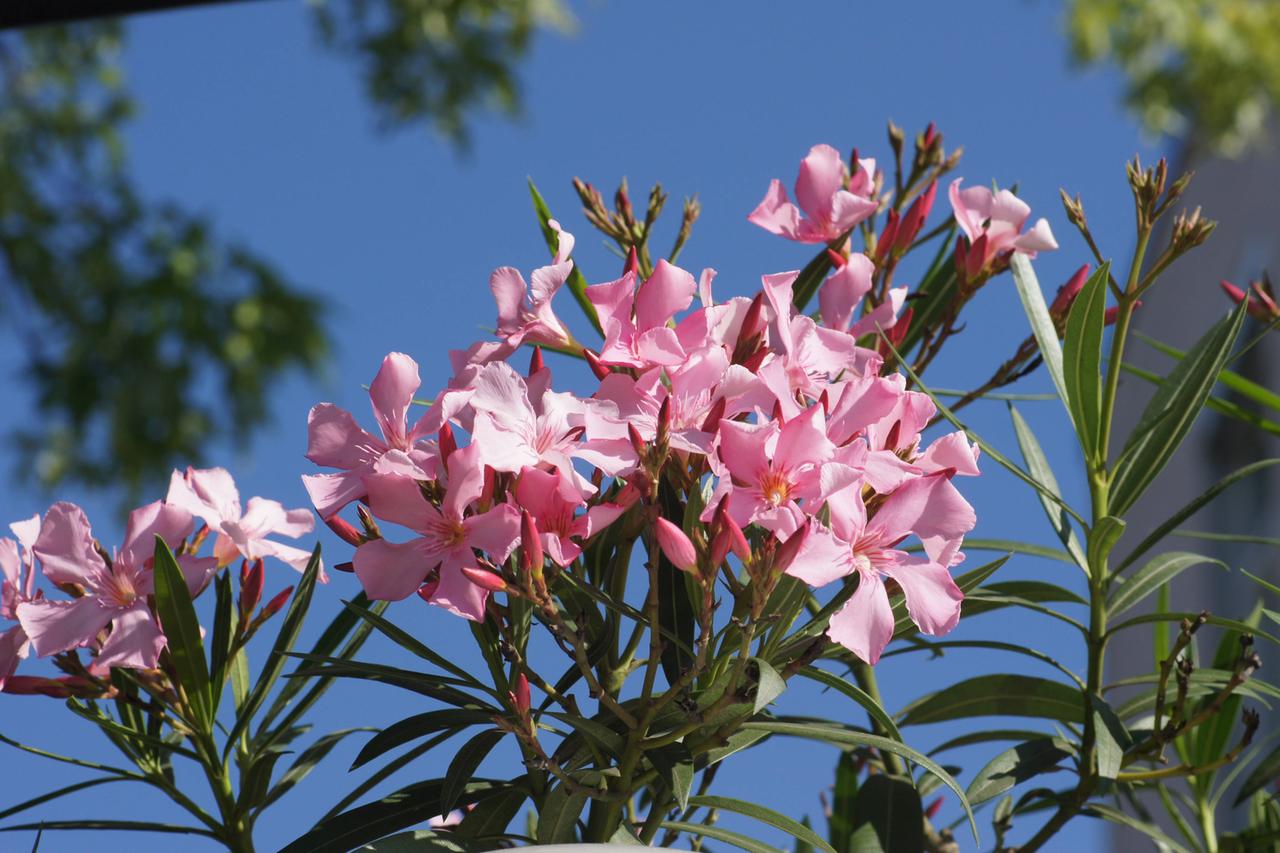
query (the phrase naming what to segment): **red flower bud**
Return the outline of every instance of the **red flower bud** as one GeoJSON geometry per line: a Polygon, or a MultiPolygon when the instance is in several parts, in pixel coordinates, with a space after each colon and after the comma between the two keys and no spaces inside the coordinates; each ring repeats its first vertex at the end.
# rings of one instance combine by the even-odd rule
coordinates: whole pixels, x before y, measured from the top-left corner
{"type": "Polygon", "coordinates": [[[291,586],[283,590],[268,602],[263,608],[260,618],[264,620],[269,618],[281,610],[288,601],[295,587],[291,586]]]}
{"type": "Polygon", "coordinates": [[[638,275],[639,271],[638,256],[636,248],[633,244],[629,249],[623,272],[624,276],[628,274],[634,275],[638,275]]]}
{"type": "Polygon", "coordinates": [[[531,377],[545,368],[541,347],[534,346],[531,354],[528,372],[528,376],[531,377]]]}
{"type": "Polygon", "coordinates": [[[889,210],[886,225],[877,239],[875,259],[878,263],[888,256],[890,250],[895,246],[899,225],[899,217],[897,211],[889,210]]]}
{"type": "Polygon", "coordinates": [[[647,444],[634,423],[628,421],[627,428],[628,437],[633,448],[638,455],[644,457],[647,448],[647,444]]]}
{"type": "Polygon", "coordinates": [[[922,143],[923,143],[922,147],[927,149],[932,145],[936,137],[936,128],[934,123],[930,122],[924,132],[922,143]]]}
{"type": "Polygon", "coordinates": [[[357,547],[364,542],[362,535],[349,522],[337,515],[325,520],[326,525],[337,535],[344,541],[349,544],[357,547]]]}
{"type": "Polygon", "coordinates": [[[471,583],[490,592],[503,592],[507,590],[508,586],[504,579],[495,573],[478,567],[465,566],[461,568],[461,572],[471,583]]]}
{"type": "Polygon", "coordinates": [[[528,572],[535,574],[540,574],[544,564],[544,553],[538,529],[534,519],[528,511],[521,509],[521,533],[522,567],[528,572]]]}
{"type": "Polygon", "coordinates": [[[417,590],[418,596],[423,600],[430,603],[434,597],[439,586],[439,580],[438,576],[432,576],[425,581],[417,590]]]}
{"type": "Polygon", "coordinates": [[[583,356],[593,373],[598,380],[603,380],[612,372],[609,367],[601,363],[598,355],[591,350],[583,348],[583,356]]]}
{"type": "Polygon", "coordinates": [[[727,399],[722,396],[716,399],[700,427],[701,431],[706,432],[714,432],[718,431],[719,425],[725,414],[727,403],[727,399]]]}
{"type": "Polygon", "coordinates": [[[629,507],[641,498],[641,492],[636,486],[627,481],[619,491],[615,497],[614,503],[623,507],[629,507]]]}
{"type": "Polygon", "coordinates": [[[833,266],[838,269],[843,268],[847,263],[847,259],[843,254],[832,249],[828,248],[826,251],[829,259],[833,266]]]}
{"type": "Polygon", "coordinates": [[[740,329],[737,344],[742,345],[765,330],[761,317],[763,307],[764,293],[760,292],[753,298],[745,314],[740,329]]]}
{"type": "Polygon", "coordinates": [[[457,448],[457,443],[450,423],[446,421],[440,428],[438,434],[438,447],[442,465],[446,465],[451,455],[457,448]]]}
{"type": "Polygon", "coordinates": [[[911,204],[898,229],[894,244],[895,251],[904,252],[909,249],[928,217],[936,198],[937,188],[937,183],[935,179],[911,204]]]}
{"type": "Polygon", "coordinates": [[[944,799],[940,796],[932,801],[925,809],[925,816],[930,819],[934,818],[941,808],[944,799]]]}
{"type": "Polygon", "coordinates": [[[654,529],[657,541],[662,551],[670,562],[681,570],[689,572],[695,571],[697,567],[697,552],[692,542],[679,526],[664,518],[660,517],[654,520],[654,529]]]}
{"type": "Polygon", "coordinates": [[[657,419],[656,442],[660,447],[665,449],[669,443],[671,414],[670,409],[670,395],[666,395],[663,399],[660,405],[657,419]]]}
{"type": "Polygon", "coordinates": [[[531,701],[530,686],[527,678],[522,672],[517,676],[511,696],[514,707],[519,714],[523,715],[528,713],[531,707],[531,701]]]}
{"type": "Polygon", "coordinates": [[[1086,282],[1090,271],[1090,264],[1083,264],[1059,290],[1049,308],[1049,312],[1054,319],[1066,318],[1071,306],[1086,282]]]}
{"type": "Polygon", "coordinates": [[[977,278],[985,265],[988,242],[988,237],[985,232],[972,243],[969,249],[965,265],[965,278],[970,281],[977,278]]]}
{"type": "Polygon", "coordinates": [[[242,562],[240,578],[240,610],[242,615],[246,616],[252,613],[261,599],[264,582],[264,571],[263,560],[260,558],[250,562],[246,560],[242,562]]]}
{"type": "Polygon", "coordinates": [[[785,572],[798,555],[809,533],[809,525],[805,524],[794,533],[777,549],[774,560],[774,570],[778,572],[785,572]]]}

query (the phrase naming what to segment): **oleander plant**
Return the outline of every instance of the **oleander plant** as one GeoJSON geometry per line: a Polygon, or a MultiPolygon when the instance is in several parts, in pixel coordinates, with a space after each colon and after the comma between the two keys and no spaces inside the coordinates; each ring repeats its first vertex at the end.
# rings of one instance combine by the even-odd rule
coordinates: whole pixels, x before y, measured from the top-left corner
{"type": "Polygon", "coordinates": [[[1154,529],[1125,535],[1127,521],[1205,409],[1280,433],[1280,397],[1230,368],[1280,321],[1269,282],[1222,286],[1232,301],[1185,353],[1160,344],[1174,366],[1163,376],[1126,364],[1135,312],[1169,267],[1208,238],[1215,224],[1178,205],[1190,177],[1129,163],[1137,234],[1094,235],[1080,199],[1063,193],[1066,219],[1091,250],[1090,262],[1047,299],[1032,267],[1037,254],[1059,249],[1051,226],[1013,192],[951,177],[960,159],[932,125],[912,139],[891,123],[885,161],[817,144],[801,162],[792,193],[774,179],[748,222],[815,252],[802,270],[765,274],[753,294],[716,298],[716,270],[687,271],[676,264],[701,212],[696,198],[685,201],[668,254],[653,247],[667,193],[656,185],[639,211],[624,181],[610,202],[590,183],[574,181],[587,223],[617,247],[621,277],[592,284],[573,259],[574,239],[529,184],[550,263],[529,273],[500,266],[488,280],[498,311],[493,338],[449,354],[453,378],[425,398],[414,358],[390,352],[368,385],[373,426],[329,402],[310,410],[304,484],[320,519],[349,546],[325,570],[320,553],[277,542],[313,532],[313,512],[255,497],[243,505],[225,469],[175,471],[166,497],[131,512],[122,546],[105,548],[79,506],[59,502],[1,539],[0,690],[58,700],[120,752],[119,766],[80,759],[0,733],[0,742],[92,774],[61,789],[0,807],[1,831],[145,830],[206,836],[234,851],[252,851],[258,816],[307,777],[345,738],[364,737],[354,767],[381,766],[284,850],[466,851],[577,842],[774,852],[750,827],[792,837],[796,852],[1043,850],[1075,819],[1111,820],[1172,851],[1280,850],[1279,753],[1258,715],[1280,692],[1260,677],[1261,649],[1277,642],[1272,580],[1244,566],[1258,593],[1231,613],[1171,611],[1168,587],[1181,572],[1228,569],[1210,556],[1167,548],[1165,540],[1210,500],[1280,461],[1260,458],[1224,478],[1154,529]],[[827,800],[826,826],[717,791],[716,777],[744,751],[780,749],[788,738],[828,744],[834,762],[797,781],[827,800]],[[926,378],[953,339],[985,320],[970,304],[989,285],[1023,304],[1027,337],[994,372],[973,376],[967,391],[936,391],[926,378]],[[1019,491],[1005,500],[1038,500],[1061,547],[970,537],[984,509],[966,499],[967,484],[993,465],[1013,474],[1019,491]],[[156,824],[145,815],[32,821],[21,813],[63,796],[118,781],[153,786],[190,816],[187,824],[156,824]],[[371,702],[365,727],[312,735],[308,715],[338,678],[358,690],[409,690],[426,709],[405,719],[382,719],[371,702]],[[882,701],[875,670],[976,648],[986,673],[939,685],[900,708],[882,701]],[[1051,461],[1005,389],[1037,370],[1047,373],[1078,446],[1051,461]],[[1082,672],[1006,633],[988,614],[1017,609],[1068,628],[1082,672]],[[1003,453],[964,424],[958,413],[978,400],[1006,400],[1018,448],[1003,453]],[[1123,374],[1154,390],[1135,427],[1123,435],[1114,416],[1123,374]],[[1112,650],[1139,641],[1154,645],[1146,674],[1108,681],[1112,650]],[[482,669],[465,668],[432,625],[466,619],[482,669]],[[360,654],[375,631],[421,663],[404,669],[360,654]],[[912,726],[946,721],[956,735],[928,753],[913,744],[912,726]],[[262,604],[267,563],[301,572],[298,583],[262,604]],[[1037,579],[1002,580],[1002,567],[1031,558],[1056,569],[1037,579]],[[1089,506],[1068,503],[1055,476],[1075,464],[1089,506]],[[799,678],[821,688],[821,700],[793,708],[784,694],[799,678]],[[334,614],[313,645],[298,643],[310,609],[334,614]],[[504,741],[521,757],[499,774],[480,775],[504,741]],[[942,763],[959,746],[989,751],[975,767],[942,763]],[[382,797],[368,794],[395,772],[422,778],[382,797]],[[1008,655],[1029,659],[1042,675],[1008,674],[1008,655]],[[1135,247],[1126,264],[1108,261],[1106,243],[1135,247]],[[249,641],[270,624],[276,636],[263,655],[249,641]],[[945,639],[963,618],[977,639],[945,639]],[[951,210],[936,213],[940,183],[951,210]]]}

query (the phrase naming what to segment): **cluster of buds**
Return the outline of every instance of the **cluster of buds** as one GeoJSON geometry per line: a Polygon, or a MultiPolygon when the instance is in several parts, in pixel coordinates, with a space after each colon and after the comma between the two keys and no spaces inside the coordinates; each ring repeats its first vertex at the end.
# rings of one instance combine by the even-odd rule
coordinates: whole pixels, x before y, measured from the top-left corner
{"type": "Polygon", "coordinates": [[[1247,312],[1258,322],[1270,325],[1280,322],[1280,307],[1277,303],[1275,294],[1269,278],[1264,276],[1262,280],[1251,282],[1247,289],[1242,289],[1227,281],[1223,280],[1220,285],[1229,298],[1237,305],[1248,300],[1247,312]]]}

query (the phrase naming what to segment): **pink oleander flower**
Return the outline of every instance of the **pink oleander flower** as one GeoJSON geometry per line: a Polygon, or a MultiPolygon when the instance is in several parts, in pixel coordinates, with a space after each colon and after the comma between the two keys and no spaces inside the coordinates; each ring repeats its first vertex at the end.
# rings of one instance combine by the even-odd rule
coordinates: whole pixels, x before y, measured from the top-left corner
{"type": "Polygon", "coordinates": [[[717,486],[703,514],[702,521],[710,521],[721,498],[728,495],[725,511],[741,527],[753,522],[774,532],[789,533],[795,529],[799,502],[804,502],[809,512],[817,511],[826,494],[853,483],[858,475],[852,468],[832,461],[836,449],[826,435],[825,418],[821,405],[813,405],[781,426],[776,419],[759,425],[726,420],[721,422],[717,445],[719,463],[722,468],[717,486]]]}
{"type": "MultiPolygon", "coordinates": [[[[574,470],[572,460],[584,449],[579,439],[584,431],[588,404],[569,392],[550,391],[551,371],[545,367],[525,380],[508,363],[496,362],[485,366],[476,376],[469,401],[474,413],[472,443],[478,450],[480,463],[502,472],[518,473],[525,467],[545,466],[559,470],[563,476],[562,488],[577,489],[585,497],[596,489],[574,470]]],[[[596,462],[604,467],[603,458],[596,462]]]]}
{"type": "Polygon", "coordinates": [[[893,635],[894,618],[883,578],[892,578],[902,588],[910,618],[927,635],[947,634],[958,622],[963,595],[950,575],[950,567],[964,558],[958,551],[964,535],[977,523],[973,511],[943,473],[912,478],[889,496],[869,521],[860,488],[845,489],[829,497],[831,525],[829,535],[825,530],[808,538],[822,543],[821,558],[795,560],[786,572],[818,588],[856,571],[860,579],[854,595],[829,621],[828,635],[867,662],[874,665],[893,635]],[[925,556],[918,556],[896,549],[900,543],[913,534],[924,544],[925,556]],[[848,559],[833,558],[833,543],[842,544],[848,559]]]}
{"type": "Polygon", "coordinates": [[[537,468],[525,467],[514,488],[515,501],[534,518],[544,554],[561,567],[569,566],[582,552],[581,544],[609,525],[625,511],[626,507],[608,503],[592,506],[584,512],[578,512],[585,504],[581,500],[566,497],[566,493],[572,494],[572,490],[565,489],[561,472],[554,469],[548,472],[537,468]]]}
{"type": "Polygon", "coordinates": [[[1022,233],[1023,227],[1030,216],[1030,206],[1007,190],[993,191],[981,185],[961,190],[962,178],[957,178],[950,185],[949,194],[956,222],[969,240],[967,265],[972,272],[986,267],[992,260],[1008,253],[1019,252],[1033,259],[1039,251],[1057,250],[1058,246],[1047,221],[1043,218],[1038,219],[1029,231],[1022,233]]]}
{"type": "MultiPolygon", "coordinates": [[[[277,534],[297,538],[314,530],[314,518],[309,510],[301,508],[287,510],[276,500],[252,497],[242,512],[239,493],[230,474],[223,468],[199,469],[188,467],[184,473],[176,470],[172,473],[166,503],[183,509],[203,521],[217,536],[214,546],[214,555],[218,566],[227,566],[239,556],[250,561],[265,557],[274,557],[301,571],[305,570],[312,552],[266,539],[268,535],[277,534]]],[[[327,577],[321,568],[320,580],[327,583],[327,577]]]]}
{"type": "Polygon", "coordinates": [[[674,315],[690,307],[698,286],[690,273],[660,259],[651,276],[636,288],[636,274],[630,270],[621,278],[612,282],[588,286],[585,293],[596,309],[606,337],[598,359],[603,364],[645,369],[656,366],[673,366],[682,363],[688,356],[674,329],[667,325],[674,315]]]}
{"type": "MultiPolygon", "coordinates": [[[[0,537],[0,619],[16,622],[18,604],[38,600],[40,593],[34,589],[35,577],[34,557],[31,550],[40,533],[40,517],[36,515],[29,519],[11,523],[10,528],[17,540],[0,537]]],[[[28,657],[31,644],[21,624],[16,624],[0,634],[0,691],[4,690],[5,682],[13,676],[20,661],[28,657]]]]}
{"type": "MultiPolygon", "coordinates": [[[[18,603],[16,610],[21,626],[39,655],[45,657],[79,647],[97,648],[97,654],[88,668],[96,675],[105,674],[111,667],[154,668],[166,640],[146,601],[153,592],[152,560],[156,535],[173,549],[193,531],[192,514],[182,507],[157,501],[130,513],[124,544],[107,562],[97,549],[87,517],[77,505],[63,502],[54,504],[46,514],[31,550],[40,562],[44,575],[55,584],[83,592],[71,601],[39,598],[18,603]],[[110,632],[99,647],[100,634],[110,626],[110,632]]],[[[178,559],[189,588],[196,593],[207,581],[212,560],[184,556],[178,559]]]]}
{"type": "Polygon", "coordinates": [[[439,510],[424,498],[417,480],[399,475],[380,475],[369,478],[369,507],[377,518],[410,528],[420,536],[402,544],[379,538],[363,544],[355,552],[354,570],[367,595],[374,600],[402,600],[429,584],[429,602],[471,620],[482,621],[488,591],[467,579],[462,569],[482,569],[474,550],[479,549],[499,565],[507,559],[520,538],[520,515],[514,507],[505,503],[481,513],[467,514],[470,507],[484,492],[485,475],[479,447],[475,443],[451,453],[447,462],[447,488],[439,510]]]}
{"type": "Polygon", "coordinates": [[[857,376],[877,373],[883,360],[874,351],[858,346],[854,337],[841,330],[820,326],[810,317],[795,312],[792,305],[792,288],[798,272],[763,276],[763,290],[770,308],[769,343],[772,353],[758,371],[759,378],[777,396],[786,417],[792,417],[800,409],[794,399],[796,392],[817,400],[828,383],[837,377],[851,374],[857,376]]]}
{"type": "Polygon", "coordinates": [[[813,147],[801,163],[795,186],[795,195],[800,207],[791,203],[780,181],[773,179],[763,200],[749,216],[747,220],[774,234],[802,243],[822,243],[837,240],[875,212],[879,202],[872,197],[875,160],[859,159],[857,171],[852,175],[837,150],[828,145],[821,144],[813,147]]]}
{"type": "Polygon", "coordinates": [[[875,265],[866,255],[858,253],[850,256],[823,284],[819,291],[820,316],[824,327],[846,332],[855,337],[890,329],[895,325],[907,296],[908,287],[890,288],[886,300],[854,321],[854,314],[871,288],[875,265]]]}
{"type": "Polygon", "coordinates": [[[574,337],[555,314],[551,304],[556,293],[568,278],[573,268],[573,262],[568,259],[574,244],[574,238],[569,232],[563,231],[554,219],[548,223],[558,235],[558,247],[553,264],[536,269],[531,275],[531,284],[527,285],[521,273],[513,267],[500,267],[492,273],[489,284],[498,308],[497,333],[509,347],[517,347],[523,344],[541,344],[559,348],[577,348],[574,337]]]}
{"type": "Polygon", "coordinates": [[[322,518],[328,520],[347,505],[365,495],[364,476],[371,474],[397,473],[423,480],[434,478],[437,465],[432,452],[422,444],[422,440],[440,427],[446,418],[446,400],[439,401],[410,428],[408,424],[408,412],[420,383],[417,363],[407,355],[394,352],[386,356],[369,389],[372,407],[383,437],[379,440],[361,428],[349,412],[331,403],[322,403],[313,407],[308,417],[308,447],[306,458],[318,465],[341,469],[338,473],[302,476],[303,483],[322,518]]]}

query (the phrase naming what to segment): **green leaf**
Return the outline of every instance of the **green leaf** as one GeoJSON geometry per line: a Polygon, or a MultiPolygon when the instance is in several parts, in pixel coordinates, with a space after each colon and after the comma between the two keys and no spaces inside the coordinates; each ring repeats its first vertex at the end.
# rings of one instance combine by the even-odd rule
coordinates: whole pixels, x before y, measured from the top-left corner
{"type": "Polygon", "coordinates": [[[980,743],[1028,740],[1035,740],[1044,736],[1042,732],[1029,730],[994,729],[971,732],[953,738],[934,748],[930,754],[935,755],[948,750],[980,743]]]}
{"type": "Polygon", "coordinates": [[[294,644],[301,630],[321,568],[321,546],[317,543],[299,582],[296,587],[276,638],[249,695],[237,713],[236,720],[227,736],[224,757],[239,743],[241,734],[247,731],[253,717],[263,704],[284,668],[289,651],[294,644]]]}
{"type": "Polygon", "coordinates": [[[1280,746],[1276,746],[1270,753],[1260,760],[1244,781],[1234,801],[1233,805],[1238,806],[1246,801],[1256,792],[1262,790],[1271,784],[1276,778],[1280,778],[1280,746]]]}
{"type": "MultiPolygon", "coordinates": [[[[1085,686],[1084,682],[1071,670],[1049,655],[1027,646],[1000,641],[986,640],[951,640],[931,641],[918,637],[913,639],[913,645],[889,651],[882,656],[882,660],[894,656],[920,651],[930,652],[936,657],[940,657],[947,649],[985,649],[1019,654],[1050,665],[1069,678],[1083,690],[1085,686]]],[[[1016,583],[1036,583],[1030,581],[1016,583]]]]}
{"type": "Polygon", "coordinates": [[[970,804],[958,782],[946,770],[924,754],[906,745],[890,739],[844,728],[818,724],[768,721],[770,722],[745,722],[742,729],[828,742],[844,747],[869,747],[899,755],[919,765],[939,779],[956,794],[966,813],[975,841],[979,841],[980,837],[970,804]]]}
{"type": "Polygon", "coordinates": [[[754,713],[759,713],[785,691],[786,683],[779,673],[764,659],[754,656],[750,661],[756,669],[757,675],[754,702],[754,713]]]}
{"type": "Polygon", "coordinates": [[[449,708],[422,713],[401,720],[381,730],[363,746],[349,769],[353,770],[399,746],[446,729],[461,730],[474,725],[485,725],[491,722],[493,714],[479,709],[449,708]]]}
{"type": "Polygon", "coordinates": [[[367,622],[402,648],[416,656],[450,673],[458,679],[474,687],[485,689],[492,694],[494,690],[486,686],[472,674],[429,647],[378,613],[354,603],[343,601],[344,606],[353,611],[357,617],[367,622]]]}
{"type": "Polygon", "coordinates": [[[440,813],[445,815],[453,809],[467,782],[471,780],[479,766],[492,750],[505,736],[505,732],[499,729],[484,730],[463,744],[450,763],[444,778],[444,783],[441,790],[440,813]]]}
{"type": "Polygon", "coordinates": [[[916,293],[912,294],[913,317],[906,334],[901,343],[900,349],[902,353],[909,353],[920,341],[926,329],[933,327],[942,317],[944,312],[954,303],[957,280],[956,270],[952,255],[953,238],[957,229],[953,223],[947,230],[929,269],[921,279],[916,293]]]}
{"type": "Polygon", "coordinates": [[[0,819],[4,819],[16,814],[78,791],[108,783],[123,781],[137,781],[128,777],[116,776],[107,776],[83,781],[57,789],[0,810],[0,819]]]}
{"type": "Polygon", "coordinates": [[[225,571],[218,574],[215,583],[215,613],[214,629],[209,651],[210,658],[211,688],[210,692],[212,705],[215,711],[220,703],[223,690],[228,673],[228,660],[233,642],[237,618],[237,610],[232,592],[230,573],[225,571]]]}
{"type": "MultiPolygon", "coordinates": [[[[598,333],[604,333],[595,307],[586,295],[587,282],[576,262],[565,282],[584,314],[598,333]]],[[[543,236],[553,257],[558,252],[558,237],[549,223],[553,217],[545,201],[530,177],[528,183],[530,194],[543,236]]]]}
{"type": "Polygon", "coordinates": [[[356,850],[369,853],[483,853],[493,848],[488,844],[479,844],[458,839],[455,832],[439,833],[429,830],[415,830],[408,832],[398,833],[361,846],[356,850]]]}
{"type": "Polygon", "coordinates": [[[321,816],[321,821],[328,820],[342,813],[353,803],[404,767],[417,760],[433,749],[457,734],[461,729],[449,729],[411,748],[382,766],[343,797],[321,816]]]}
{"type": "MultiPolygon", "coordinates": [[[[1218,380],[1226,387],[1254,402],[1276,411],[1280,411],[1280,395],[1273,391],[1233,371],[1224,369],[1219,373],[1218,380]]],[[[1186,353],[1141,333],[1136,335],[1150,346],[1164,354],[1180,360],[1186,357],[1186,353]]]]}
{"type": "Polygon", "coordinates": [[[1233,312],[1213,326],[1174,369],[1149,402],[1122,453],[1123,457],[1113,473],[1110,494],[1112,512],[1118,515],[1127,511],[1164,467],[1185,437],[1205,403],[1233,347],[1245,316],[1246,302],[1242,302],[1233,312]],[[1143,428],[1156,419],[1161,419],[1158,427],[1148,430],[1143,428]]]}
{"type": "Polygon", "coordinates": [[[1081,548],[1071,525],[1057,480],[1033,432],[1013,405],[1009,404],[1009,410],[1018,443],[1027,466],[1028,474],[1044,486],[1045,491],[1037,494],[1054,531],[1076,564],[1087,573],[1088,569],[1085,552],[1081,548]]]}
{"type": "Polygon", "coordinates": [[[713,825],[680,821],[662,821],[661,826],[665,829],[686,833],[690,837],[704,837],[724,842],[751,853],[785,853],[780,849],[755,840],[748,836],[713,825]]]}
{"type": "Polygon", "coordinates": [[[1010,265],[1015,284],[1047,370],[1060,398],[1066,407],[1069,415],[1073,415],[1065,378],[1062,349],[1055,326],[1045,303],[1042,290],[1029,259],[1024,254],[1014,253],[1010,260],[1010,265]]]}
{"type": "Polygon", "coordinates": [[[858,687],[831,673],[811,665],[799,669],[796,674],[820,683],[848,697],[861,707],[893,738],[900,741],[904,740],[891,715],[867,693],[858,687]]]}
{"type": "Polygon", "coordinates": [[[1063,345],[1063,375],[1067,398],[1078,436],[1087,459],[1096,460],[1101,434],[1101,397],[1102,383],[1100,368],[1110,263],[1104,261],[1089,278],[1070,308],[1063,345]]]}
{"type": "Polygon", "coordinates": [[[675,798],[678,806],[682,811],[687,809],[695,771],[694,760],[686,746],[682,743],[677,742],[646,752],[646,756],[658,772],[660,778],[665,782],[675,798]]]}
{"type": "MultiPolygon", "coordinates": [[[[492,713],[502,713],[499,709],[470,694],[451,686],[455,680],[445,676],[434,675],[360,661],[338,661],[319,664],[289,674],[289,678],[330,677],[363,679],[389,684],[427,696],[456,707],[485,709],[492,713]]],[[[293,655],[300,658],[307,657],[303,655],[293,655]]]]}
{"type": "Polygon", "coordinates": [[[1090,567],[1102,566],[1106,558],[1110,553],[1126,528],[1126,521],[1112,516],[1105,516],[1097,521],[1093,527],[1089,530],[1087,538],[1087,554],[1090,567]]]}
{"type": "MultiPolygon", "coordinates": [[[[345,853],[364,844],[387,836],[441,814],[440,795],[443,779],[434,779],[408,785],[378,800],[323,819],[308,831],[281,849],[280,853],[345,853]]],[[[486,792],[507,784],[490,780],[475,780],[469,784],[459,803],[463,805],[482,798],[486,792]]]]}
{"type": "Polygon", "coordinates": [[[999,796],[1019,784],[1055,768],[1064,759],[1077,753],[1076,747],[1062,738],[1054,737],[1041,737],[1020,744],[999,754],[981,769],[970,784],[966,793],[972,804],[978,805],[999,796]]]}
{"type": "Polygon", "coordinates": [[[563,784],[556,784],[546,795],[538,814],[536,837],[538,844],[571,843],[577,841],[577,820],[586,803],[587,798],[585,794],[567,791],[563,784]]]}
{"type": "Polygon", "coordinates": [[[855,829],[854,818],[859,786],[858,777],[860,770],[859,765],[854,759],[853,752],[840,752],[836,767],[834,788],[831,812],[828,818],[828,836],[832,846],[843,853],[850,853],[855,829]]]}
{"type": "Polygon", "coordinates": [[[461,823],[455,827],[454,832],[458,836],[472,839],[490,837],[503,834],[520,811],[528,797],[527,792],[516,787],[497,792],[478,801],[472,809],[466,813],[461,823]]]}
{"type": "Polygon", "coordinates": [[[621,756],[625,750],[625,743],[622,737],[607,725],[594,719],[549,711],[545,714],[559,720],[572,727],[588,739],[596,743],[608,756],[621,756]]]}
{"type": "Polygon", "coordinates": [[[910,780],[897,776],[879,774],[868,777],[858,792],[854,812],[855,837],[864,825],[872,827],[878,842],[879,849],[886,853],[918,853],[925,848],[923,830],[924,815],[920,795],[910,780]]]}
{"type": "Polygon", "coordinates": [[[984,716],[1012,716],[1050,719],[1068,723],[1083,723],[1083,701],[1077,689],[1063,683],[1036,677],[1012,674],[997,674],[973,677],[923,697],[904,708],[901,714],[901,724],[905,726],[984,716]]]}
{"type": "Polygon", "coordinates": [[[1165,552],[1153,558],[1134,574],[1126,578],[1113,577],[1113,587],[1108,597],[1108,610],[1114,616],[1118,616],[1140,602],[1157,589],[1165,585],[1187,568],[1204,563],[1214,564],[1227,571],[1227,565],[1218,560],[1189,552],[1165,552]]]}
{"type": "Polygon", "coordinates": [[[731,812],[742,815],[774,827],[827,853],[835,853],[834,849],[812,829],[778,812],[761,805],[728,797],[709,795],[697,795],[689,798],[689,803],[694,806],[731,812]]]}
{"type": "Polygon", "coordinates": [[[1132,738],[1115,712],[1103,699],[1093,695],[1089,697],[1095,733],[1095,742],[1096,770],[1102,779],[1115,779],[1121,769],[1125,752],[1132,746],[1132,738]]]}
{"type": "Polygon", "coordinates": [[[1188,849],[1166,834],[1155,825],[1141,820],[1118,809],[1095,802],[1084,807],[1083,813],[1099,817],[1141,833],[1150,838],[1158,844],[1162,850],[1167,850],[1171,853],[1192,853],[1188,849]]]}
{"type": "Polygon", "coordinates": [[[799,273],[793,284],[793,304],[798,312],[803,313],[806,306],[817,292],[824,278],[833,265],[825,245],[806,266],[799,273]]]}
{"type": "Polygon", "coordinates": [[[48,820],[0,827],[0,832],[66,830],[119,831],[198,835],[217,839],[216,835],[207,829],[196,827],[154,822],[119,820],[87,819],[85,820],[48,820]]]}
{"type": "Polygon", "coordinates": [[[199,624],[184,576],[167,544],[157,534],[153,572],[157,614],[166,637],[168,652],[183,691],[197,719],[189,721],[207,731],[213,726],[214,710],[210,689],[210,681],[199,624]]]}
{"type": "Polygon", "coordinates": [[[1222,493],[1238,482],[1253,474],[1267,469],[1280,463],[1280,458],[1268,458],[1242,467],[1222,478],[1203,493],[1181,508],[1160,525],[1127,555],[1123,561],[1115,568],[1116,573],[1122,571],[1134,562],[1173,531],[1183,522],[1222,493]]]}
{"type": "Polygon", "coordinates": [[[304,750],[270,790],[261,804],[255,810],[261,811],[279,799],[304,779],[343,740],[350,734],[375,730],[368,727],[355,727],[332,732],[321,737],[304,750]]]}
{"type": "Polygon", "coordinates": [[[1072,565],[1078,565],[1072,557],[1064,550],[1012,540],[975,538],[966,537],[964,541],[965,552],[976,551],[987,551],[1002,552],[1044,558],[1072,565]]]}

